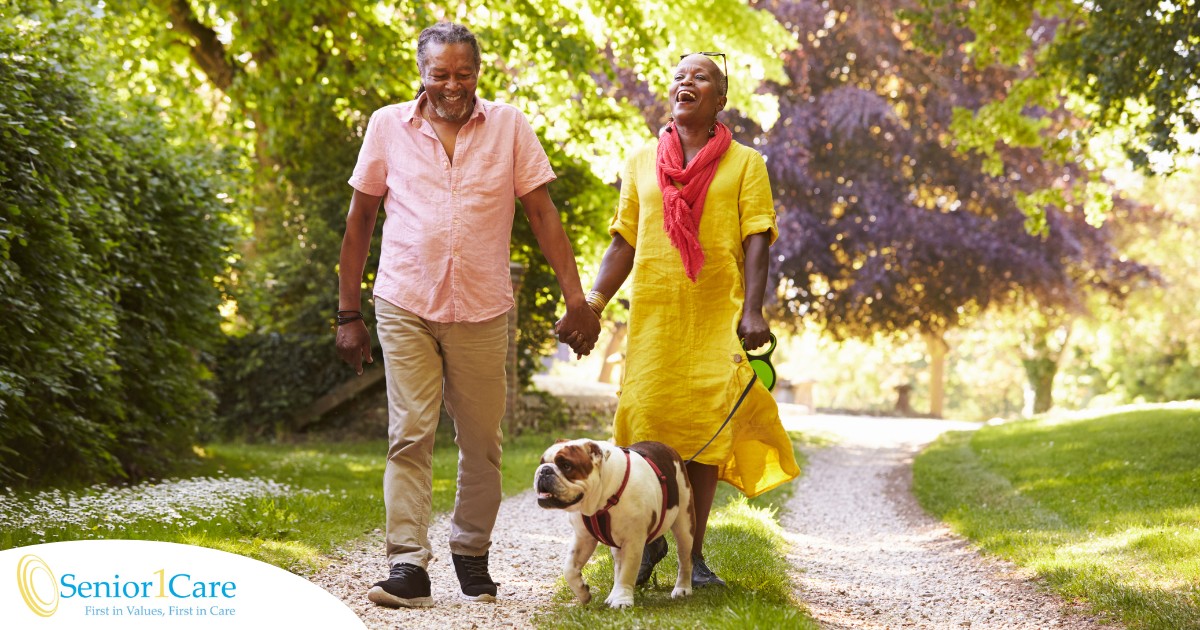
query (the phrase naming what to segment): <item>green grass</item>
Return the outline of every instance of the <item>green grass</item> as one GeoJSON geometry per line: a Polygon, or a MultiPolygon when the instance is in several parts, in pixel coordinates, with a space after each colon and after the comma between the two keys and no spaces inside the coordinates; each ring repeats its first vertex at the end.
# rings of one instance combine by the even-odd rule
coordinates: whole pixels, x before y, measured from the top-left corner
{"type": "MultiPolygon", "coordinates": [[[[538,628],[692,628],[744,630],[752,628],[818,628],[803,606],[792,597],[791,569],[786,557],[786,544],[776,515],[794,491],[794,484],[787,484],[748,501],[728,484],[719,484],[703,550],[708,565],[728,583],[728,588],[696,589],[690,597],[670,599],[678,566],[673,539],[669,554],[656,568],[654,581],[635,592],[635,607],[625,610],[612,610],[603,603],[613,584],[612,556],[608,548],[601,544],[583,571],[585,581],[591,586],[592,602],[581,607],[563,578],[559,578],[553,606],[533,618],[538,628]]],[[[807,442],[804,437],[794,433],[793,440],[798,444],[807,442]]],[[[803,455],[797,450],[797,461],[803,463],[803,455]]]]}
{"type": "Polygon", "coordinates": [[[1058,592],[1136,628],[1200,628],[1200,403],[1130,408],[1087,418],[1038,420],[986,427],[976,432],[945,434],[914,462],[914,490],[924,506],[985,549],[1036,571],[1058,592]]]}
{"type": "MultiPolygon", "coordinates": [[[[119,538],[174,542],[211,547],[258,559],[303,574],[311,573],[326,563],[322,557],[340,545],[383,527],[382,477],[387,447],[385,440],[361,442],[296,445],[240,444],[213,444],[200,449],[200,463],[180,471],[179,477],[223,479],[257,477],[289,485],[290,491],[277,496],[251,497],[208,520],[187,517],[171,522],[149,515],[131,514],[130,521],[110,530],[111,512],[120,513],[123,506],[114,500],[110,513],[98,513],[79,524],[0,528],[0,549],[49,542],[95,538],[119,538]]],[[[535,467],[548,442],[544,436],[529,435],[505,440],[503,491],[507,497],[529,488],[535,467]]],[[[436,513],[453,508],[457,451],[451,436],[439,433],[435,450],[433,506],[436,513]]],[[[70,500],[104,495],[99,487],[71,489],[70,500]]],[[[9,498],[31,502],[34,492],[9,498]]]]}

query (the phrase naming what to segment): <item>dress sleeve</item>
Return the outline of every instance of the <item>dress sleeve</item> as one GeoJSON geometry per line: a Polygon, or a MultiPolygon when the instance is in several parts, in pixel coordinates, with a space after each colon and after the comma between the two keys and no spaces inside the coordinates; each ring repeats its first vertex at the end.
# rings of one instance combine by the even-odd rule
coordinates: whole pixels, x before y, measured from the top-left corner
{"type": "Polygon", "coordinates": [[[387,183],[386,134],[381,128],[383,127],[381,109],[372,114],[367,127],[354,171],[348,182],[350,186],[366,194],[374,196],[384,196],[387,192],[387,183]]]}
{"type": "Polygon", "coordinates": [[[630,245],[636,249],[639,217],[640,213],[640,205],[637,187],[636,168],[635,158],[631,157],[627,161],[622,171],[620,196],[616,213],[612,219],[608,230],[610,235],[620,234],[630,245]]]}
{"type": "Polygon", "coordinates": [[[515,117],[514,144],[514,195],[519,198],[541,186],[557,179],[547,155],[530,123],[523,113],[518,112],[515,117]]]}
{"type": "Polygon", "coordinates": [[[751,235],[763,232],[769,232],[769,241],[772,245],[778,237],[778,230],[776,222],[776,216],[768,174],[762,156],[756,152],[749,158],[739,200],[739,210],[741,230],[741,237],[743,241],[751,235]]]}

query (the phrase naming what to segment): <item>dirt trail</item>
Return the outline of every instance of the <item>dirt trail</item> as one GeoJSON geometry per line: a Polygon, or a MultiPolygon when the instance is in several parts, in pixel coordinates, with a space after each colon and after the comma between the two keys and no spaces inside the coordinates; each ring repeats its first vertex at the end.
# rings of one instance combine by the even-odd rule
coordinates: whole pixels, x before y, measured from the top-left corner
{"type": "Polygon", "coordinates": [[[1030,576],[1008,563],[985,557],[918,506],[911,493],[911,460],[921,447],[946,430],[972,430],[979,425],[937,420],[800,415],[793,406],[783,405],[787,428],[833,437],[835,445],[807,449],[808,465],[781,519],[793,548],[789,558],[798,571],[797,598],[804,600],[823,627],[834,629],[865,628],[993,628],[1006,630],[1057,628],[1076,630],[1106,626],[1041,588],[1030,576]]]}

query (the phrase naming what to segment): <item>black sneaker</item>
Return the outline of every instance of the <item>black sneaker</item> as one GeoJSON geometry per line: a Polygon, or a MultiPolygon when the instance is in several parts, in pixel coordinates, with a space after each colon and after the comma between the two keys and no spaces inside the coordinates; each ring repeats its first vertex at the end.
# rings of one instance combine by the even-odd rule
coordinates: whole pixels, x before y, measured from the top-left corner
{"type": "Polygon", "coordinates": [[[433,607],[430,578],[424,568],[408,563],[400,563],[391,567],[388,579],[375,583],[368,593],[368,599],[376,604],[392,607],[433,607]]]}
{"type": "Polygon", "coordinates": [[[661,536],[646,544],[644,549],[640,567],[636,579],[635,586],[640,586],[646,583],[653,575],[655,566],[667,555],[668,549],[668,545],[664,536],[661,536]]]}
{"type": "Polygon", "coordinates": [[[697,588],[714,585],[719,586],[726,586],[725,581],[720,578],[708,568],[702,556],[694,555],[692,557],[693,566],[692,573],[692,584],[693,588],[697,588]]]}
{"type": "Polygon", "coordinates": [[[469,600],[485,602],[496,602],[497,585],[490,576],[488,569],[488,553],[481,556],[467,556],[452,553],[452,559],[464,598],[469,600]]]}

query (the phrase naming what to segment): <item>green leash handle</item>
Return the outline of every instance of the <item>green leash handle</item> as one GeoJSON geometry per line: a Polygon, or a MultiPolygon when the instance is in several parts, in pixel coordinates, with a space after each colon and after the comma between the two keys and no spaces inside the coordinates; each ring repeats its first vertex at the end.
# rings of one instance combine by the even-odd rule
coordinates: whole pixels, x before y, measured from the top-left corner
{"type": "Polygon", "coordinates": [[[746,350],[750,363],[758,378],[770,392],[776,383],[776,373],[770,358],[777,345],[777,339],[774,333],[770,333],[770,342],[766,350],[759,354],[753,354],[748,350],[745,349],[745,343],[743,342],[743,349],[746,350]]]}

